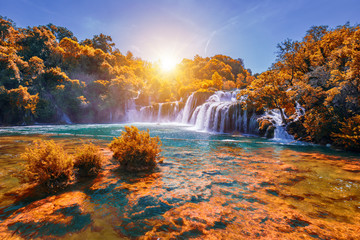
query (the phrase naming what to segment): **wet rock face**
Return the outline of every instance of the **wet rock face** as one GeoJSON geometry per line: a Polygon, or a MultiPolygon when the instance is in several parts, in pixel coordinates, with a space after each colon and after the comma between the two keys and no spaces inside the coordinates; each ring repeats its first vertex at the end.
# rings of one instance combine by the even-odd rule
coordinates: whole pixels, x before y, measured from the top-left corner
{"type": "Polygon", "coordinates": [[[179,101],[174,102],[156,103],[148,106],[142,107],[141,107],[138,115],[136,119],[133,119],[133,120],[145,122],[174,122],[178,116],[180,111],[184,108],[184,103],[179,101]]]}
{"type": "Polygon", "coordinates": [[[197,107],[205,103],[209,98],[209,97],[213,95],[213,92],[195,92],[193,96],[193,98],[194,100],[189,103],[191,103],[190,108],[190,112],[189,119],[186,120],[187,123],[190,120],[193,113],[196,108],[197,107]]]}
{"type": "Polygon", "coordinates": [[[303,125],[303,117],[301,117],[296,121],[292,121],[288,123],[286,127],[286,131],[290,134],[293,135],[295,140],[307,141],[311,141],[310,137],[308,135],[304,126],[303,125]]]}
{"type": "Polygon", "coordinates": [[[276,127],[272,125],[269,125],[267,129],[265,135],[266,138],[274,138],[274,134],[276,127]]]}
{"type": "Polygon", "coordinates": [[[259,125],[259,134],[261,137],[272,138],[274,137],[274,133],[276,126],[275,128],[274,124],[270,118],[260,118],[258,119],[259,125]]]}

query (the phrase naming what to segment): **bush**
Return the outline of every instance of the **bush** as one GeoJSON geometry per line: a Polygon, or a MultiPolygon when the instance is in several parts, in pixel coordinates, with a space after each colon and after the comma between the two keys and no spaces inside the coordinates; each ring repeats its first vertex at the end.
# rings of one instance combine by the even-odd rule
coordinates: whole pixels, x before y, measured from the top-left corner
{"type": "Polygon", "coordinates": [[[100,148],[90,143],[90,144],[83,145],[82,147],[76,149],[75,159],[74,163],[74,167],[78,169],[78,171],[79,175],[84,176],[92,176],[97,174],[101,168],[103,159],[100,149],[100,148]]]}
{"type": "Polygon", "coordinates": [[[47,190],[54,191],[66,187],[70,182],[73,178],[73,162],[70,156],[65,152],[63,148],[52,141],[35,141],[33,148],[27,148],[25,153],[21,154],[21,158],[26,161],[25,170],[21,176],[21,182],[31,183],[35,182],[42,186],[47,190]]]}
{"type": "Polygon", "coordinates": [[[351,117],[340,123],[341,124],[340,133],[334,133],[333,132],[332,137],[334,141],[334,146],[347,150],[360,152],[360,115],[356,115],[352,117],[351,117]]]}
{"type": "Polygon", "coordinates": [[[120,164],[121,168],[127,171],[134,172],[147,170],[151,170],[155,168],[159,159],[159,155],[161,151],[161,142],[159,137],[150,137],[149,131],[140,131],[134,126],[129,127],[125,126],[125,130],[119,138],[114,138],[109,147],[114,153],[114,157],[120,164]]]}

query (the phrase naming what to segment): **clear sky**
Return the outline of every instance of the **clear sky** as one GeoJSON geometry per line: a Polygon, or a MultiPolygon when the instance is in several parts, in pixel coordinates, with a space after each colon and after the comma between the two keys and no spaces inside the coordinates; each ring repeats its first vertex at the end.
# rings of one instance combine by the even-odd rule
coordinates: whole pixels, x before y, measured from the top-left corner
{"type": "Polygon", "coordinates": [[[19,27],[43,25],[50,23],[68,28],[81,40],[100,33],[112,36],[117,48],[124,54],[129,50],[136,56],[146,60],[155,61],[164,53],[175,55],[178,59],[191,58],[197,54],[204,57],[219,54],[227,55],[233,58],[243,58],[246,68],[250,68],[255,74],[266,70],[275,60],[276,45],[287,38],[300,41],[310,27],[316,25],[328,25],[332,28],[350,21],[351,25],[360,24],[360,0],[112,0],[65,0],[61,1],[47,0],[0,0],[0,14],[14,20],[19,27]]]}

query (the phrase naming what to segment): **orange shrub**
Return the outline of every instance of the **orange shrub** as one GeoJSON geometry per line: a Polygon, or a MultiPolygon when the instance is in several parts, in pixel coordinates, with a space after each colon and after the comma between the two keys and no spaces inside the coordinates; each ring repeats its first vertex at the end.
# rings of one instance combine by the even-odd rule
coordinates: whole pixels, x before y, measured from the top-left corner
{"type": "Polygon", "coordinates": [[[134,172],[147,170],[151,170],[155,168],[159,159],[159,155],[161,151],[161,142],[159,137],[150,137],[149,131],[140,131],[134,126],[129,127],[125,126],[125,130],[119,138],[114,138],[109,147],[114,153],[114,157],[120,164],[121,168],[127,171],[134,172]]]}
{"type": "Polygon", "coordinates": [[[54,191],[63,188],[68,185],[73,178],[73,162],[70,156],[65,152],[63,148],[52,141],[35,141],[33,148],[27,148],[25,153],[21,154],[21,158],[26,161],[25,170],[20,177],[22,182],[31,183],[35,182],[42,186],[47,190],[54,191]]]}
{"type": "Polygon", "coordinates": [[[94,145],[91,142],[90,144],[86,144],[81,147],[76,149],[75,159],[74,163],[74,167],[77,168],[79,175],[84,176],[89,176],[96,175],[100,170],[102,166],[103,157],[102,155],[99,147],[94,145]]]}

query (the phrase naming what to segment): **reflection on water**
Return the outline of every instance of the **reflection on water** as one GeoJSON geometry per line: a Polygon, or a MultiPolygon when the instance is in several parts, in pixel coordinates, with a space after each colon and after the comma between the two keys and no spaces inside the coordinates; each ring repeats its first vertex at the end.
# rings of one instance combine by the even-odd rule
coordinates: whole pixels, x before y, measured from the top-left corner
{"type": "Polygon", "coordinates": [[[139,126],[145,128],[150,128],[151,135],[158,135],[162,138],[164,162],[152,173],[128,174],[120,171],[111,160],[111,153],[106,147],[113,137],[119,135],[123,125],[77,125],[73,126],[49,126],[47,130],[37,127],[5,128],[6,132],[0,139],[0,238],[19,239],[23,238],[64,239],[135,239],[186,239],[190,238],[231,239],[305,239],[309,238],[328,239],[360,239],[360,155],[352,155],[314,146],[288,146],[253,137],[217,135],[187,131],[186,127],[166,126],[139,126]],[[22,170],[19,154],[34,140],[41,138],[51,138],[65,146],[68,152],[73,152],[76,146],[84,142],[92,141],[101,146],[107,158],[103,171],[95,178],[83,180],[54,195],[47,195],[39,191],[36,186],[20,186],[17,179],[11,175],[22,170]]]}

